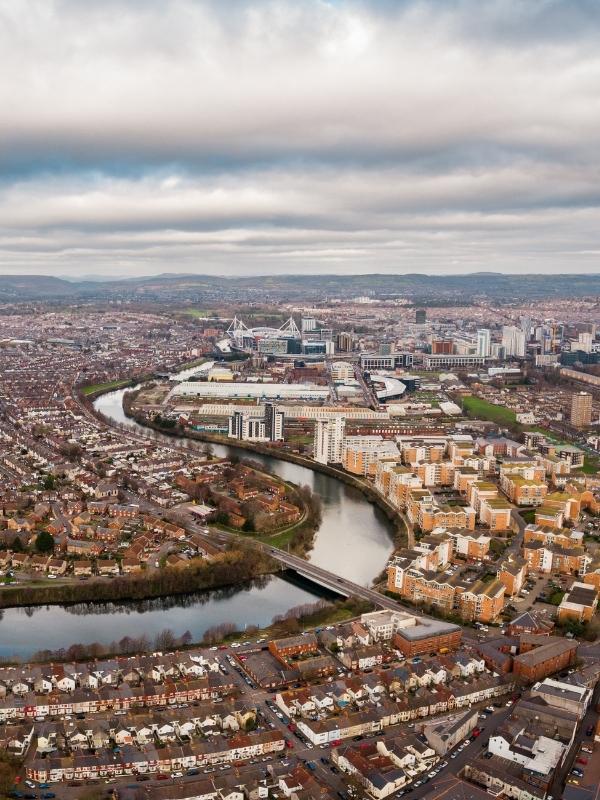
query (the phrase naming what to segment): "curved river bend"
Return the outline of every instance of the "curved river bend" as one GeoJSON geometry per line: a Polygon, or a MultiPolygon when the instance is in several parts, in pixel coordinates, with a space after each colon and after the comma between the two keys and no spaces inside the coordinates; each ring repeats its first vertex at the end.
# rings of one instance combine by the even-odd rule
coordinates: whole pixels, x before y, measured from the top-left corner
{"type": "MultiPolygon", "coordinates": [[[[77,643],[117,641],[126,635],[138,636],[145,632],[150,638],[167,627],[179,635],[189,630],[195,640],[200,640],[205,629],[223,622],[233,622],[240,628],[250,624],[265,625],[276,615],[300,604],[313,602],[321,595],[307,586],[275,575],[245,586],[136,603],[94,604],[66,607],[53,606],[30,609],[10,609],[0,612],[0,656],[27,655],[39,649],[55,649],[77,643]]],[[[283,479],[299,485],[307,485],[322,499],[322,523],[315,537],[314,547],[309,556],[310,560],[358,583],[369,584],[385,565],[392,548],[391,524],[380,510],[368,502],[361,493],[331,477],[288,462],[223,445],[212,445],[215,455],[226,456],[233,453],[262,462],[283,479]]],[[[123,412],[122,401],[125,390],[118,390],[98,397],[94,407],[115,421],[136,426],[123,412]]]]}

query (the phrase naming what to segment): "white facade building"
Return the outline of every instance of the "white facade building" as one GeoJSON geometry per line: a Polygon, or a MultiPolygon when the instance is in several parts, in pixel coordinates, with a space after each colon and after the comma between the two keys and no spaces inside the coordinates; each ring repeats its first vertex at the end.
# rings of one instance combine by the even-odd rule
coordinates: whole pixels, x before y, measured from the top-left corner
{"type": "Polygon", "coordinates": [[[345,417],[338,417],[333,419],[320,419],[316,421],[315,429],[314,448],[314,459],[319,463],[325,464],[332,463],[341,463],[342,461],[345,431],[345,417]]]}
{"type": "Polygon", "coordinates": [[[490,357],[491,347],[490,329],[479,329],[477,332],[477,355],[486,358],[490,357]]]}
{"type": "Polygon", "coordinates": [[[513,356],[522,358],[525,356],[526,344],[526,336],[522,329],[515,326],[503,326],[502,345],[505,349],[505,353],[507,357],[513,356]]]}

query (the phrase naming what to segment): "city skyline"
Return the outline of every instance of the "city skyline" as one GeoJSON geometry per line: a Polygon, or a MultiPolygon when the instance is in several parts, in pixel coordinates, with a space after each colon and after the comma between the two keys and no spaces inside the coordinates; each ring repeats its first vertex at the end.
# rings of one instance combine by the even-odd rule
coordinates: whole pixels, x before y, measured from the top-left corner
{"type": "Polygon", "coordinates": [[[593,2],[415,2],[305,2],[247,0],[137,5],[126,0],[81,4],[57,0],[24,8],[0,2],[0,95],[4,107],[0,128],[0,274],[117,278],[170,272],[220,275],[413,273],[460,274],[483,271],[545,274],[597,272],[600,265],[600,220],[597,167],[600,10],[593,2]]]}

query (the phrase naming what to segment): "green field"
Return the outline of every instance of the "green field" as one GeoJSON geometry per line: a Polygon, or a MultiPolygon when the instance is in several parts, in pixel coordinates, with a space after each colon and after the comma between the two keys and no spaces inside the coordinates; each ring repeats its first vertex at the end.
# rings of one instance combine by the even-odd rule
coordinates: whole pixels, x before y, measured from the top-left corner
{"type": "Polygon", "coordinates": [[[180,313],[197,318],[206,318],[214,316],[214,312],[209,310],[191,309],[183,309],[180,313]]]}
{"type": "Polygon", "coordinates": [[[111,390],[121,388],[131,383],[130,379],[123,379],[119,380],[115,380],[110,382],[99,384],[93,384],[83,387],[81,391],[83,395],[90,395],[97,392],[111,390]]]}
{"type": "Polygon", "coordinates": [[[584,457],[584,465],[580,470],[585,474],[596,474],[600,468],[600,459],[595,456],[591,456],[586,453],[584,457]]]}
{"type": "Polygon", "coordinates": [[[473,417],[492,421],[500,425],[516,425],[516,414],[510,409],[504,406],[491,404],[487,401],[474,396],[463,397],[463,411],[473,417]]]}

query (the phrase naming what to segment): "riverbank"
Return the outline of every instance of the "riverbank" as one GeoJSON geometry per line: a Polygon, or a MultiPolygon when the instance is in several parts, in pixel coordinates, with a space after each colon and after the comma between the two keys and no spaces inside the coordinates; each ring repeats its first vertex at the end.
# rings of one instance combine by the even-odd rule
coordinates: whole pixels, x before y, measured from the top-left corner
{"type": "MultiPolygon", "coordinates": [[[[158,650],[199,651],[210,646],[241,642],[249,637],[269,639],[281,638],[327,625],[334,625],[360,618],[361,615],[374,609],[368,602],[354,598],[322,600],[292,608],[275,618],[268,625],[251,625],[237,629],[234,624],[229,622],[218,623],[207,629],[199,640],[194,641],[188,631],[181,633],[168,629],[161,630],[153,639],[146,636],[128,636],[120,641],[95,642],[88,644],[74,643],[67,648],[51,649],[42,649],[34,652],[26,659],[28,663],[84,662],[98,658],[109,658],[122,656],[141,655],[158,650]]],[[[0,658],[2,664],[21,664],[25,659],[0,658]]]]}
{"type": "MultiPolygon", "coordinates": [[[[75,388],[81,400],[94,401],[102,395],[120,389],[130,387],[150,381],[155,379],[160,370],[153,371],[155,372],[135,377],[120,378],[97,384],[80,384],[75,388]]],[[[177,368],[178,372],[184,371],[198,367],[205,363],[208,358],[202,357],[184,363],[177,368]]]]}
{"type": "Polygon", "coordinates": [[[182,595],[228,587],[247,582],[262,576],[275,574],[281,571],[281,565],[259,549],[241,540],[239,546],[218,556],[216,560],[193,559],[184,567],[165,567],[161,569],[108,579],[40,586],[11,584],[3,587],[0,593],[0,609],[58,605],[64,606],[85,603],[121,601],[138,601],[174,595],[182,595]]]}
{"type": "Polygon", "coordinates": [[[186,428],[164,428],[140,414],[133,411],[131,404],[134,398],[130,398],[128,403],[123,403],[123,409],[126,416],[141,426],[173,438],[188,439],[228,447],[232,447],[290,463],[333,478],[357,490],[373,505],[377,506],[395,527],[392,538],[395,549],[408,545],[408,531],[403,517],[397,509],[376,491],[374,487],[365,480],[333,466],[323,464],[283,449],[256,442],[247,442],[204,432],[200,432],[186,428]]]}

